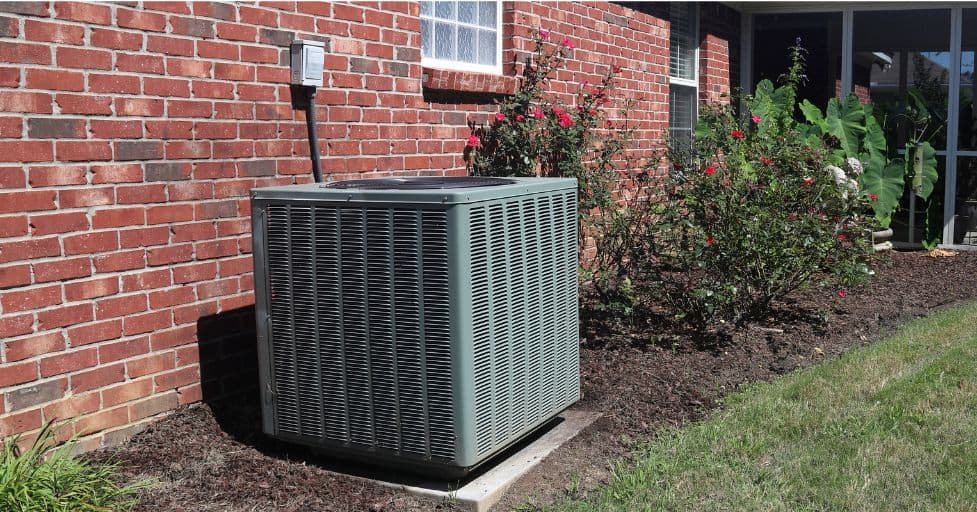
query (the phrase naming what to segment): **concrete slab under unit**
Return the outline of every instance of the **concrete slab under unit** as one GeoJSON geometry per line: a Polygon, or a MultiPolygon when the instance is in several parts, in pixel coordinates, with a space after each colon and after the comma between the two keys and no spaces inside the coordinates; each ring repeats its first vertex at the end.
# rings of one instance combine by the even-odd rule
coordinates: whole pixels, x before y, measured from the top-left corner
{"type": "Polygon", "coordinates": [[[557,448],[574,437],[598,418],[600,413],[587,411],[569,410],[560,414],[551,426],[510,449],[468,478],[460,482],[449,482],[419,478],[404,477],[400,475],[372,475],[368,477],[361,472],[354,476],[339,468],[330,468],[356,478],[372,482],[379,485],[400,489],[415,495],[436,500],[450,501],[457,508],[474,512],[485,512],[500,500],[505,490],[557,448]]]}

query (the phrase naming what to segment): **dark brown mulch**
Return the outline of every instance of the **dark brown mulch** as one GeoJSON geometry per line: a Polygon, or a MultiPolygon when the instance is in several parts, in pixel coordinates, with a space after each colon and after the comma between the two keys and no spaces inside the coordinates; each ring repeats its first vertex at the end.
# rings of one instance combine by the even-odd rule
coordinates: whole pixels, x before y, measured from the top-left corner
{"type": "MultiPolygon", "coordinates": [[[[825,359],[879,338],[906,320],[925,315],[938,308],[977,299],[977,253],[964,253],[948,258],[935,258],[919,253],[894,253],[874,266],[879,274],[868,284],[839,297],[835,288],[814,288],[793,294],[766,323],[735,332],[726,344],[709,350],[689,337],[660,337],[653,333],[611,335],[587,341],[581,349],[582,399],[574,408],[602,411],[603,418],[556,452],[514,486],[495,510],[507,510],[527,502],[545,503],[561,497],[571,485],[582,494],[609,479],[608,462],[628,456],[635,442],[654,434],[657,429],[694,420],[716,406],[718,399],[741,384],[766,379],[825,359]]],[[[216,410],[203,406],[184,409],[156,423],[124,446],[92,455],[99,460],[114,459],[129,478],[152,477],[157,484],[143,495],[135,510],[238,511],[265,510],[288,511],[348,511],[369,510],[402,511],[449,509],[451,504],[437,504],[335,474],[323,469],[324,461],[309,457],[302,449],[289,448],[261,437],[256,408],[240,406],[216,410]]]]}

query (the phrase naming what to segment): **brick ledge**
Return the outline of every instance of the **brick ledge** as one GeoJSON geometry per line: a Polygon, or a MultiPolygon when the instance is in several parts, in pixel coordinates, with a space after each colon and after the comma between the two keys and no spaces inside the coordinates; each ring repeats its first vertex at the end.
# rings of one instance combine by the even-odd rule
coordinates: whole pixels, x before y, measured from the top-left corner
{"type": "Polygon", "coordinates": [[[423,67],[423,87],[426,89],[448,91],[484,93],[504,95],[513,94],[518,86],[518,78],[511,76],[504,76],[475,72],[439,69],[423,67]]]}

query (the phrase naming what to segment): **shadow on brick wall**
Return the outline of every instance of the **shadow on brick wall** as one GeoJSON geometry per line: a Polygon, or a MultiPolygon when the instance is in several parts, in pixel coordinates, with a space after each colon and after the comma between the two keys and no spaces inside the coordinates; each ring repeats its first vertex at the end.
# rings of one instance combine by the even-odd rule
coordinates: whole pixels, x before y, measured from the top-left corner
{"type": "Polygon", "coordinates": [[[252,439],[260,430],[260,414],[258,364],[254,305],[200,318],[197,323],[201,379],[202,399],[211,409],[222,430],[243,441],[252,439]]]}

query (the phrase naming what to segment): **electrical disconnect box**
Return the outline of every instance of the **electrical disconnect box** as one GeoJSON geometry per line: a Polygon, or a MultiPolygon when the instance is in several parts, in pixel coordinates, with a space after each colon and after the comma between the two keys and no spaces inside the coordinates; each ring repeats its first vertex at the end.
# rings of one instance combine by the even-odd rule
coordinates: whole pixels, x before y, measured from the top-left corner
{"type": "Polygon", "coordinates": [[[325,46],[325,42],[306,40],[294,40],[290,46],[291,76],[291,83],[297,85],[319,87],[323,86],[323,74],[325,46]]]}

